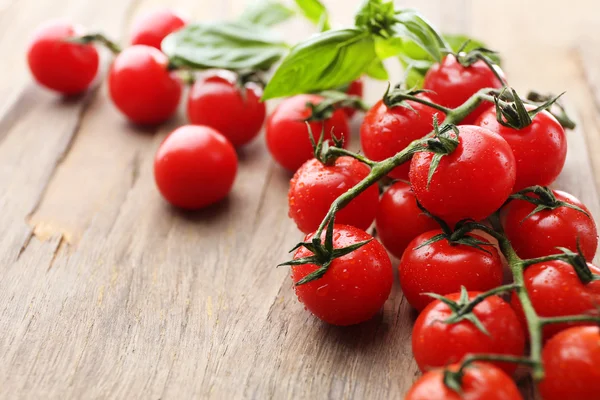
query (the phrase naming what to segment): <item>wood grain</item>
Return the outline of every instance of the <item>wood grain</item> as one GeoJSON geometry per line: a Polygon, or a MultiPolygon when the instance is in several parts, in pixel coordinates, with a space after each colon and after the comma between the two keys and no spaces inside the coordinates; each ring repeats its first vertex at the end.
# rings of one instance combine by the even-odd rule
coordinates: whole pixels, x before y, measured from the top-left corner
{"type": "MultiPolygon", "coordinates": [[[[94,2],[21,0],[4,2],[0,8],[0,52],[5,55],[0,76],[0,228],[0,398],[401,398],[418,374],[410,350],[410,330],[414,317],[397,286],[380,314],[368,323],[345,329],[328,326],[314,319],[296,300],[287,270],[274,268],[300,236],[287,216],[286,192],[290,176],[271,161],[261,138],[240,151],[240,169],[232,194],[225,202],[195,213],[184,213],[167,206],[156,192],[152,176],[152,160],[156,148],[169,131],[184,122],[183,114],[161,127],[144,131],[127,124],[110,103],[103,82],[81,99],[63,101],[30,83],[22,56],[30,33],[43,20],[64,15],[125,41],[134,14],[165,2],[144,0],[94,2]]],[[[596,217],[600,216],[597,190],[600,162],[589,157],[600,150],[596,96],[600,78],[595,74],[600,55],[592,44],[575,47],[579,37],[591,34],[599,21],[591,0],[577,9],[561,12],[546,1],[492,3],[463,0],[402,1],[403,5],[417,7],[444,31],[475,34],[503,53],[509,79],[520,90],[531,87],[552,91],[568,90],[568,100],[579,116],[580,127],[570,134],[568,164],[556,186],[574,193],[586,203],[596,217]],[[519,5],[523,10],[505,30],[506,7],[519,5]],[[559,21],[571,30],[555,31],[546,26],[559,21]],[[531,12],[542,6],[544,15],[532,21],[531,12]]],[[[209,2],[181,0],[169,2],[200,20],[226,19],[240,14],[244,0],[209,2]]],[[[282,25],[281,33],[292,42],[306,36],[315,29],[300,19],[282,25]]],[[[355,6],[341,0],[325,2],[340,23],[350,24],[355,6]]],[[[380,97],[386,83],[368,83],[366,97],[371,103],[380,97]]],[[[400,79],[402,73],[395,67],[394,80],[400,79]]]]}

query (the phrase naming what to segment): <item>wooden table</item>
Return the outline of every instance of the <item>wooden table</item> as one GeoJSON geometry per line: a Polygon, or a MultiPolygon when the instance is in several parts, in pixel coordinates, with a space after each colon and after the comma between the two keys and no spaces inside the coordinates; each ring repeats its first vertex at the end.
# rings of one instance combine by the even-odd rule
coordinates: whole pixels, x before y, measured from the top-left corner
{"type": "MultiPolygon", "coordinates": [[[[24,64],[25,45],[34,27],[47,19],[65,16],[125,41],[131,19],[137,12],[166,2],[145,0],[107,0],[92,2],[73,0],[0,0],[0,208],[0,398],[258,398],[400,398],[419,374],[410,352],[410,331],[414,316],[396,285],[382,313],[367,324],[341,329],[318,322],[296,300],[286,268],[274,269],[301,236],[287,217],[287,187],[290,176],[271,161],[261,137],[239,152],[240,168],[233,191],[227,201],[195,213],[184,213],[167,206],[154,187],[152,165],[154,151],[168,132],[184,122],[183,111],[175,120],[155,129],[141,130],[129,125],[111,105],[103,83],[79,100],[63,100],[33,85],[24,64]]],[[[403,4],[417,6],[444,31],[472,33],[503,53],[508,78],[520,91],[532,88],[556,92],[568,90],[566,97],[580,127],[569,135],[568,165],[556,185],[576,195],[600,218],[597,185],[600,175],[600,157],[589,157],[600,152],[598,101],[600,50],[593,42],[600,19],[596,1],[535,1],[417,0],[403,4]]],[[[181,0],[167,2],[185,9],[198,20],[227,19],[240,13],[244,0],[181,0]]],[[[326,1],[336,21],[349,24],[358,1],[326,1]]],[[[300,40],[314,29],[299,18],[280,28],[290,41],[300,40]]],[[[372,103],[380,96],[386,83],[368,83],[367,100],[372,103]]],[[[401,76],[398,66],[393,65],[395,79],[401,76]]]]}

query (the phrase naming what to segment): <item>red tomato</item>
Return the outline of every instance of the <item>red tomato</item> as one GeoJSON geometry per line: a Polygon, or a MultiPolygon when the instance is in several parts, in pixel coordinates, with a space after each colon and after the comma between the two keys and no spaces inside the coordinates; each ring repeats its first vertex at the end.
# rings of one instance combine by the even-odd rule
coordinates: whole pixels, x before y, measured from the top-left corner
{"type": "Polygon", "coordinates": [[[600,327],[575,327],[559,333],[548,342],[543,349],[542,358],[545,371],[545,377],[538,385],[540,393],[544,400],[562,400],[566,399],[589,400],[598,400],[600,392],[600,327]]]}
{"type": "Polygon", "coordinates": [[[497,121],[495,107],[491,107],[480,116],[476,124],[501,135],[510,145],[516,160],[516,180],[514,191],[518,191],[530,186],[539,185],[546,186],[552,183],[558,176],[564,165],[567,152],[567,144],[565,131],[555,118],[548,111],[543,111],[535,116],[532,124],[525,128],[519,130],[503,126],[497,121]]]}
{"type": "MultiPolygon", "coordinates": [[[[464,320],[451,324],[443,322],[453,315],[452,310],[440,300],[436,300],[428,305],[419,316],[414,325],[412,336],[412,348],[414,357],[422,372],[437,367],[443,367],[451,363],[459,362],[465,355],[485,353],[510,355],[519,356],[523,355],[525,344],[525,336],[521,325],[515,313],[508,303],[497,296],[490,296],[474,307],[473,313],[487,330],[489,336],[479,330],[472,321],[464,320]]],[[[514,372],[517,365],[513,363],[493,363],[498,367],[510,374],[514,372]]],[[[458,302],[460,298],[460,292],[445,296],[451,300],[458,302]]],[[[481,292],[469,292],[470,301],[481,292]]]]}
{"type": "MultiPolygon", "coordinates": [[[[549,261],[528,266],[524,273],[525,286],[536,312],[543,317],[554,317],[581,314],[600,314],[597,309],[600,304],[600,281],[595,281],[585,284],[581,282],[572,265],[562,261],[549,261]]],[[[544,340],[548,339],[557,333],[572,326],[585,324],[563,323],[544,326],[544,340]]],[[[521,305],[517,297],[513,294],[510,302],[525,327],[526,322],[521,305]]],[[[593,273],[600,274],[600,268],[588,263],[588,266],[593,273]]]]}
{"type": "MultiPolygon", "coordinates": [[[[361,146],[366,156],[375,161],[380,161],[393,156],[405,148],[413,141],[421,138],[433,131],[433,118],[436,113],[441,123],[445,117],[441,112],[420,103],[410,101],[406,102],[413,110],[400,106],[389,108],[380,100],[367,112],[360,130],[361,146]]],[[[408,179],[410,163],[406,163],[394,169],[389,175],[397,179],[408,179]]],[[[416,96],[429,100],[426,96],[420,94],[416,96]]]]}
{"type": "Polygon", "coordinates": [[[175,206],[187,209],[198,209],[216,202],[227,196],[230,191],[234,181],[237,169],[237,156],[231,143],[222,135],[210,127],[190,125],[185,125],[175,130],[166,138],[157,151],[154,162],[154,173],[157,187],[166,200],[175,206]]]}
{"type": "Polygon", "coordinates": [[[169,60],[162,52],[152,47],[141,45],[136,45],[126,49],[116,57],[110,69],[108,81],[110,95],[114,103],[121,112],[126,115],[128,119],[137,124],[150,125],[163,122],[172,116],[176,111],[181,94],[181,82],[168,69],[169,60]]]}
{"type": "MultiPolygon", "coordinates": [[[[522,400],[522,397],[517,387],[510,377],[500,369],[489,364],[481,363],[475,363],[464,369],[465,374],[462,379],[462,393],[461,395],[444,385],[443,381],[444,371],[441,369],[434,370],[426,373],[420,378],[414,384],[407,394],[404,400],[522,400]]],[[[454,372],[459,368],[456,364],[450,367],[454,372]]]]}
{"type": "MultiPolygon", "coordinates": [[[[310,108],[305,105],[311,103],[317,104],[324,99],[320,96],[311,94],[304,94],[291,97],[284,100],[279,104],[267,120],[266,131],[266,137],[267,145],[274,159],[285,168],[291,171],[295,171],[305,162],[313,157],[313,151],[304,120],[310,116],[310,108]]],[[[346,115],[340,108],[333,113],[332,117],[324,121],[309,122],[316,142],[317,142],[324,126],[325,138],[330,140],[332,128],[337,138],[344,137],[344,147],[346,147],[350,138],[350,131],[346,115]]]]}
{"type": "MultiPolygon", "coordinates": [[[[442,295],[459,292],[462,286],[471,291],[487,291],[502,284],[503,270],[501,259],[494,246],[484,246],[489,253],[482,250],[462,244],[451,244],[445,239],[424,246],[417,249],[420,245],[437,235],[442,233],[442,230],[433,230],[420,235],[409,243],[400,261],[399,268],[399,277],[402,290],[409,304],[418,310],[422,310],[435,299],[421,293],[433,292],[442,295]]],[[[485,240],[478,235],[468,234],[470,236],[480,240],[485,240]]]]}
{"type": "Polygon", "coordinates": [[[411,189],[409,184],[399,181],[388,188],[382,195],[377,212],[376,219],[377,232],[380,240],[387,250],[399,259],[410,241],[421,234],[439,228],[439,226],[436,222],[421,211],[417,205],[415,196],[411,189]]]}
{"type": "Polygon", "coordinates": [[[68,39],[84,35],[83,28],[64,21],[51,21],[37,29],[27,51],[28,64],[32,74],[38,83],[47,88],[66,95],[74,95],[85,91],[90,85],[96,76],[99,64],[99,57],[96,48],[92,45],[85,45],[68,42],[68,39]]]}
{"type": "MultiPolygon", "coordinates": [[[[489,67],[484,62],[480,60],[468,67],[465,67],[459,63],[454,55],[450,54],[443,59],[441,64],[434,64],[428,71],[424,79],[424,89],[432,91],[429,95],[435,102],[443,106],[451,108],[455,108],[461,105],[465,102],[473,95],[481,89],[486,88],[501,88],[502,84],[489,67]]],[[[463,124],[473,124],[480,115],[489,108],[492,104],[487,102],[482,102],[482,104],[478,107],[461,122],[463,124]]],[[[497,70],[502,77],[505,76],[498,66],[497,70]]]]}
{"type": "Polygon", "coordinates": [[[534,258],[559,253],[558,247],[565,247],[576,252],[578,239],[584,256],[590,262],[595,255],[598,243],[598,233],[594,220],[590,216],[589,210],[575,197],[565,192],[559,191],[553,191],[556,199],[579,207],[588,213],[588,215],[568,207],[559,207],[552,210],[543,210],[527,217],[535,208],[534,204],[524,200],[512,200],[502,212],[502,220],[506,235],[511,242],[518,255],[523,258],[534,258]]]}
{"type": "Polygon", "coordinates": [[[157,9],[141,15],[134,22],[131,34],[131,45],[145,45],[153,47],[160,50],[162,40],[171,33],[180,29],[188,23],[188,19],[180,13],[171,9],[157,9]]]}
{"type": "MultiPolygon", "coordinates": [[[[371,319],[382,307],[390,293],[393,281],[393,273],[390,259],[382,245],[376,239],[350,253],[333,261],[328,270],[321,278],[295,287],[298,298],[312,313],[320,319],[330,324],[344,326],[356,324],[371,319]]],[[[334,225],[334,231],[333,242],[334,248],[340,248],[372,238],[369,234],[355,227],[344,225],[334,225]]],[[[292,267],[292,280],[297,282],[320,267],[313,264],[292,267]]],[[[313,254],[303,246],[295,252],[294,259],[303,258],[313,254]]],[[[305,241],[311,241],[313,234],[306,235],[305,241]]],[[[325,240],[324,233],[321,240],[325,240]]]]}
{"type": "Polygon", "coordinates": [[[476,220],[484,219],[497,210],[507,199],[511,193],[515,180],[515,160],[509,145],[502,137],[484,128],[473,126],[459,126],[459,143],[454,152],[442,157],[428,187],[428,175],[433,156],[430,152],[416,153],[413,157],[410,168],[410,182],[417,199],[429,212],[446,220],[450,225],[462,219],[470,218],[476,220]]]}
{"type": "MultiPolygon", "coordinates": [[[[290,187],[288,195],[289,203],[289,216],[293,219],[300,230],[306,234],[316,230],[327,213],[334,200],[358,183],[368,175],[371,169],[352,157],[339,157],[332,166],[324,165],[316,159],[309,160],[298,169],[290,182],[290,187]]],[[[365,230],[370,226],[376,215],[379,198],[379,193],[377,185],[372,185],[338,212],[335,219],[335,223],[350,225],[365,230]]]]}
{"type": "Polygon", "coordinates": [[[265,103],[259,102],[262,95],[262,89],[259,85],[249,82],[242,91],[237,87],[235,75],[228,71],[219,71],[219,74],[213,74],[201,80],[196,81],[190,90],[188,99],[187,108],[188,119],[193,124],[210,126],[222,133],[237,147],[247,143],[257,136],[264,122],[266,111],[265,103]]]}
{"type": "MultiPolygon", "coordinates": [[[[361,98],[363,97],[363,90],[364,84],[361,78],[351,82],[346,91],[347,95],[357,96],[361,98]]],[[[349,119],[356,113],[356,109],[348,107],[343,109],[349,119]]]]}

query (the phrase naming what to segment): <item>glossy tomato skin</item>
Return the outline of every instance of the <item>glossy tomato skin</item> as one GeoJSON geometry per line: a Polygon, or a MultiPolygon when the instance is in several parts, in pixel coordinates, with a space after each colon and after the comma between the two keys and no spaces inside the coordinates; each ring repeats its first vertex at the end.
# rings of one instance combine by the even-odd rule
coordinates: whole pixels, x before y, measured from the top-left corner
{"type": "MultiPolygon", "coordinates": [[[[304,94],[291,97],[284,100],[279,104],[267,120],[265,133],[268,148],[274,159],[282,166],[291,171],[295,171],[306,161],[313,158],[313,150],[308,134],[308,130],[304,120],[310,116],[310,109],[305,104],[310,103],[317,104],[324,99],[319,95],[304,94]]],[[[314,137],[317,142],[324,127],[325,139],[331,139],[332,128],[337,138],[344,137],[344,147],[347,147],[350,137],[349,125],[344,111],[339,109],[334,112],[332,117],[322,122],[309,122],[314,137]]]]}
{"type": "Polygon", "coordinates": [[[196,81],[190,90],[188,97],[187,110],[188,119],[193,124],[209,126],[217,130],[227,137],[236,147],[246,144],[257,136],[264,122],[266,113],[266,105],[260,101],[262,94],[262,88],[256,84],[251,82],[246,84],[242,90],[236,86],[236,76],[228,71],[220,71],[203,79],[196,81]]]}
{"type": "MultiPolygon", "coordinates": [[[[510,305],[497,296],[490,296],[474,307],[473,313],[481,322],[489,334],[487,335],[478,329],[472,322],[465,320],[450,324],[444,322],[454,314],[447,304],[437,300],[431,303],[421,312],[414,325],[412,337],[412,348],[414,357],[421,371],[425,371],[438,367],[443,367],[449,364],[461,361],[463,357],[469,354],[477,354],[486,353],[522,356],[525,348],[525,335],[519,320],[510,305]]],[[[507,363],[494,363],[510,375],[516,370],[516,364],[507,363]]],[[[460,299],[460,292],[444,296],[456,302],[460,299]]],[[[469,299],[471,300],[481,292],[469,292],[469,299]]]]}
{"type": "MultiPolygon", "coordinates": [[[[363,99],[364,83],[362,79],[358,79],[351,82],[348,87],[346,91],[347,95],[357,96],[363,99]]],[[[352,118],[356,111],[356,109],[348,107],[343,109],[349,119],[352,118]]]]}
{"type": "Polygon", "coordinates": [[[210,127],[190,125],[185,125],[173,131],[161,144],[156,154],[154,162],[154,174],[157,187],[165,199],[174,206],[190,210],[203,208],[224,198],[228,195],[234,182],[237,170],[237,156],[231,143],[222,135],[210,127]]]}
{"type": "Polygon", "coordinates": [[[433,230],[438,229],[439,225],[431,218],[422,212],[422,211],[417,205],[416,199],[408,183],[397,181],[386,190],[381,197],[376,216],[376,226],[379,239],[388,251],[397,258],[401,258],[404,251],[409,243],[416,237],[423,233],[433,230]]]}
{"type": "Polygon", "coordinates": [[[553,210],[544,210],[527,217],[535,208],[535,204],[522,200],[512,200],[505,208],[501,214],[502,222],[507,236],[520,258],[534,258],[558,253],[557,247],[565,247],[577,253],[577,240],[586,259],[591,262],[596,253],[598,242],[598,234],[596,225],[588,209],[576,198],[568,193],[556,190],[552,192],[558,200],[577,206],[584,210],[588,215],[568,207],[559,207],[553,210]]]}
{"type": "Polygon", "coordinates": [[[153,47],[160,50],[162,40],[170,34],[184,27],[188,22],[188,18],[173,9],[157,9],[146,13],[139,16],[134,22],[130,37],[131,45],[145,45],[153,47]]]}
{"type": "Polygon", "coordinates": [[[545,378],[538,384],[539,392],[544,400],[562,400],[566,399],[589,400],[597,400],[600,393],[600,328],[596,326],[591,327],[576,327],[563,331],[552,338],[545,346],[542,353],[542,360],[545,371],[545,378]]]}
{"type": "MultiPolygon", "coordinates": [[[[461,105],[465,102],[473,95],[481,89],[486,88],[501,88],[502,84],[486,64],[480,60],[468,67],[464,67],[459,63],[454,55],[450,54],[443,59],[441,64],[437,63],[430,68],[424,78],[424,89],[432,91],[428,96],[437,103],[443,106],[451,108],[455,108],[461,105]]],[[[480,115],[490,107],[493,103],[482,102],[474,111],[461,122],[461,124],[473,124],[480,115]]],[[[504,76],[503,72],[498,68],[500,75],[504,76]]]]}
{"type": "Polygon", "coordinates": [[[509,144],[515,157],[516,165],[516,180],[514,191],[518,191],[531,186],[538,185],[547,186],[554,182],[562,170],[566,159],[567,149],[567,143],[565,131],[555,118],[548,111],[542,111],[534,117],[531,125],[522,129],[515,129],[501,125],[497,120],[495,107],[491,107],[480,116],[476,124],[501,135],[509,144]]]}
{"type": "MultiPolygon", "coordinates": [[[[360,129],[361,146],[366,156],[375,161],[380,161],[393,156],[407,147],[412,141],[422,138],[433,130],[433,118],[436,113],[441,123],[445,116],[437,110],[417,102],[407,101],[407,105],[413,108],[413,110],[400,106],[389,108],[380,100],[367,112],[360,129]]],[[[396,179],[408,179],[410,163],[404,163],[393,170],[389,175],[396,179]]],[[[426,96],[420,94],[416,96],[429,100],[426,96]]]]}
{"type": "Polygon", "coordinates": [[[47,88],[65,95],[75,95],[87,90],[97,74],[99,63],[99,55],[94,45],[85,45],[67,42],[70,38],[82,36],[84,32],[82,27],[63,21],[51,21],[38,28],[29,44],[27,52],[27,59],[30,70],[33,76],[39,84],[47,88]]]}
{"type": "MultiPolygon", "coordinates": [[[[290,183],[290,188],[288,193],[289,207],[289,216],[293,219],[300,230],[306,234],[316,230],[327,213],[331,205],[335,199],[357,184],[369,174],[370,168],[353,158],[344,156],[337,159],[332,166],[324,165],[314,158],[304,163],[296,172],[290,183]]],[[[379,200],[379,193],[377,185],[372,185],[338,212],[335,219],[336,223],[350,225],[365,230],[370,226],[375,217],[379,200]]]]}
{"type": "MultiPolygon", "coordinates": [[[[489,253],[473,247],[461,244],[452,245],[445,239],[417,248],[425,242],[443,232],[438,229],[421,234],[409,243],[400,261],[399,268],[400,283],[403,293],[410,305],[420,311],[435,299],[421,294],[429,292],[444,295],[459,292],[463,286],[470,291],[487,291],[502,284],[503,270],[501,259],[495,247],[489,246],[484,247],[489,253]]],[[[480,240],[485,240],[478,235],[468,234],[480,240]]]]}
{"type": "Polygon", "coordinates": [[[466,125],[458,126],[460,132],[458,147],[451,153],[442,158],[428,186],[428,173],[434,155],[430,152],[421,152],[414,155],[411,162],[409,177],[412,188],[419,202],[432,214],[442,218],[451,225],[465,218],[480,220],[485,218],[497,210],[505,202],[512,191],[516,175],[515,160],[509,145],[502,137],[484,128],[466,125]]]}
{"type": "MultiPolygon", "coordinates": [[[[299,286],[295,286],[295,290],[300,302],[304,303],[305,307],[318,318],[330,324],[344,326],[356,324],[369,320],[379,312],[389,295],[392,287],[393,277],[391,262],[384,248],[376,239],[351,253],[334,260],[326,273],[321,278],[299,286]]],[[[359,242],[371,239],[370,235],[360,229],[346,225],[334,225],[334,248],[340,248],[359,242]]],[[[310,273],[319,268],[315,265],[310,264],[292,267],[292,279],[296,283],[310,273]]],[[[296,251],[294,259],[303,258],[313,254],[303,247],[296,251]]],[[[311,241],[313,234],[306,235],[305,241],[311,241]]]]}
{"type": "Polygon", "coordinates": [[[174,74],[168,70],[169,59],[160,51],[152,47],[143,45],[136,45],[123,50],[115,59],[110,69],[108,80],[109,91],[112,101],[121,112],[132,122],[141,125],[151,125],[164,122],[175,113],[181,96],[181,83],[174,74]]]}
{"type": "MultiPolygon", "coordinates": [[[[581,282],[572,266],[565,262],[557,260],[531,265],[524,270],[524,282],[535,310],[541,317],[555,317],[582,314],[592,314],[600,315],[597,307],[600,303],[600,281],[595,281],[585,284],[581,282]]],[[[543,328],[544,339],[547,340],[559,332],[573,326],[586,324],[563,323],[547,325],[543,328]]],[[[523,325],[526,326],[526,320],[520,303],[517,297],[513,294],[511,299],[511,303],[523,325]]],[[[588,263],[590,270],[595,274],[600,274],[600,268],[588,263]]]]}
{"type": "MultiPolygon", "coordinates": [[[[490,364],[480,363],[475,363],[465,369],[465,374],[462,380],[462,395],[447,387],[443,382],[443,370],[439,369],[433,370],[426,373],[416,381],[407,394],[404,400],[522,400],[522,397],[518,389],[513,380],[500,369],[490,364]]],[[[455,371],[458,369],[458,365],[453,365],[448,367],[455,371]]]]}

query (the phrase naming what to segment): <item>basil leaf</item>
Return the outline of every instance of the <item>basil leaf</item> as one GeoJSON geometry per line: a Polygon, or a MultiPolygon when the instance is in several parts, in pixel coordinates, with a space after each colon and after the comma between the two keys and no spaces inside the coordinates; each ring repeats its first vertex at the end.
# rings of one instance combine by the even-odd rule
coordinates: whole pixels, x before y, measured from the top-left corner
{"type": "Polygon", "coordinates": [[[389,80],[389,75],[383,63],[379,59],[375,59],[367,68],[365,72],[369,77],[380,80],[389,80]]]}
{"type": "Polygon", "coordinates": [[[407,9],[397,11],[396,16],[398,22],[394,27],[397,36],[411,40],[428,53],[435,61],[440,62],[443,56],[443,52],[446,52],[450,50],[449,46],[444,39],[431,24],[424,19],[419,13],[413,10],[407,9]]]}
{"type": "Polygon", "coordinates": [[[263,100],[303,93],[308,93],[338,87],[358,78],[373,62],[376,58],[374,42],[371,34],[362,30],[352,29],[344,29],[342,30],[331,30],[312,37],[294,47],[275,72],[264,91],[263,100]]]}
{"type": "Polygon", "coordinates": [[[244,11],[239,18],[240,22],[248,22],[254,24],[265,26],[272,26],[285,21],[295,15],[294,11],[287,7],[279,1],[273,0],[254,0],[244,11]]]}
{"type": "Polygon", "coordinates": [[[205,23],[193,24],[171,34],[164,39],[161,46],[164,53],[169,57],[171,64],[177,67],[187,67],[196,69],[219,68],[234,70],[267,70],[282,57],[287,50],[287,44],[275,38],[271,30],[253,24],[237,22],[227,23],[205,23]]]}
{"type": "Polygon", "coordinates": [[[368,31],[374,35],[386,38],[392,36],[394,33],[393,27],[397,21],[393,1],[373,0],[366,0],[359,9],[355,17],[355,23],[356,27],[361,28],[368,31]]]}
{"type": "Polygon", "coordinates": [[[328,12],[325,6],[318,0],[295,0],[296,5],[300,8],[305,17],[313,23],[321,28],[321,31],[326,31],[330,29],[329,19],[328,12]]]}

